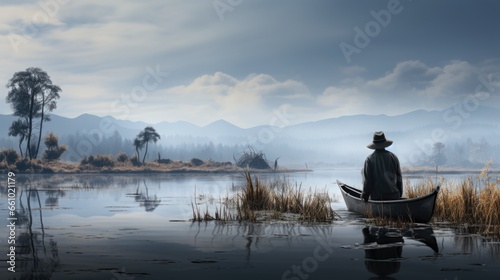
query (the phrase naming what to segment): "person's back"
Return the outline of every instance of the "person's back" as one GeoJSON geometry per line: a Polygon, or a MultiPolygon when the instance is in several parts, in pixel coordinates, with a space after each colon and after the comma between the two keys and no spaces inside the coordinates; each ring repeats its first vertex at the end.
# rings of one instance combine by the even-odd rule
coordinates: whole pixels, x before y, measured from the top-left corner
{"type": "Polygon", "coordinates": [[[402,195],[402,176],[399,161],[396,155],[389,151],[385,150],[385,148],[391,145],[393,141],[386,140],[383,132],[375,132],[373,142],[367,147],[375,150],[372,154],[368,156],[365,162],[363,170],[363,198],[365,201],[369,198],[373,200],[390,200],[399,199],[402,195]]]}

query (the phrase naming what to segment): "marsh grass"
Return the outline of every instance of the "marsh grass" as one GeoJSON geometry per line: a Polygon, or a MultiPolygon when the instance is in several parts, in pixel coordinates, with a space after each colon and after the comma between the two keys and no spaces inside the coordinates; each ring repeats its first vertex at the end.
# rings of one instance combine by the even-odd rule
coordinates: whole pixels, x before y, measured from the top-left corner
{"type": "MultiPolygon", "coordinates": [[[[467,178],[458,182],[452,181],[448,181],[442,178],[439,183],[435,183],[431,178],[416,184],[411,184],[408,179],[405,183],[403,197],[412,198],[419,197],[430,193],[435,189],[436,185],[440,185],[440,190],[436,200],[433,218],[431,222],[444,222],[459,226],[465,230],[472,231],[472,234],[479,234],[485,236],[500,237],[500,178],[493,180],[489,173],[489,167],[493,162],[488,162],[484,167],[482,171],[479,175],[467,178]]],[[[380,226],[386,226],[403,227],[413,223],[411,222],[391,219],[377,216],[376,213],[367,213],[368,222],[380,226]]]]}
{"type": "Polygon", "coordinates": [[[192,203],[193,211],[193,221],[206,221],[210,220],[231,221],[250,221],[255,222],[261,220],[263,216],[266,219],[284,219],[287,214],[294,217],[297,216],[299,221],[312,222],[330,222],[338,216],[331,207],[332,199],[326,191],[321,192],[311,190],[307,191],[303,191],[301,185],[294,185],[285,179],[276,179],[272,182],[264,183],[256,176],[253,180],[250,172],[244,174],[245,182],[245,186],[232,197],[227,197],[221,200],[220,207],[216,207],[214,216],[209,214],[208,208],[203,215],[197,206],[192,203]]]}
{"type": "MultiPolygon", "coordinates": [[[[488,236],[500,236],[500,187],[498,180],[492,181],[491,177],[488,173],[488,168],[492,162],[486,164],[482,172],[474,178],[467,178],[457,183],[453,181],[449,182],[442,179],[440,182],[441,188],[437,198],[433,219],[437,223],[443,221],[476,229],[477,233],[488,236]]],[[[405,196],[411,198],[421,196],[429,193],[435,188],[435,184],[430,180],[412,186],[407,180],[405,187],[405,196]]]]}

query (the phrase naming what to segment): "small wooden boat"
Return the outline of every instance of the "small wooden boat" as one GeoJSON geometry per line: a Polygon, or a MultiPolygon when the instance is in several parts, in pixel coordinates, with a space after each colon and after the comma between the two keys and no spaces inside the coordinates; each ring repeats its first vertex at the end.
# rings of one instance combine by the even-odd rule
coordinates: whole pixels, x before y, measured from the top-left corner
{"type": "Polygon", "coordinates": [[[348,210],[354,212],[358,213],[364,216],[380,216],[412,222],[421,223],[426,223],[430,221],[434,211],[435,203],[439,190],[439,186],[436,187],[432,193],[420,197],[409,199],[404,198],[397,200],[378,201],[374,200],[370,200],[365,203],[361,197],[362,191],[347,185],[337,180],[337,182],[342,194],[348,210]]]}

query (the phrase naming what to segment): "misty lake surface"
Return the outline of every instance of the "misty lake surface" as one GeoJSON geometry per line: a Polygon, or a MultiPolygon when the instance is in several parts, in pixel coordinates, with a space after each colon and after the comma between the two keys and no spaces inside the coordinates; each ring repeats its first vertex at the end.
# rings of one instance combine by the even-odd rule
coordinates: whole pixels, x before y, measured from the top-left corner
{"type": "MultiPolygon", "coordinates": [[[[35,279],[26,276],[36,273],[42,279],[294,279],[497,279],[500,274],[500,241],[470,234],[461,229],[444,224],[434,225],[420,225],[414,228],[381,228],[368,224],[358,216],[347,211],[335,181],[337,179],[358,187],[361,185],[360,170],[317,170],[312,172],[281,174],[254,174],[262,180],[273,180],[275,176],[301,185],[304,190],[312,189],[325,190],[338,199],[331,206],[343,219],[327,224],[311,224],[275,221],[258,223],[236,222],[191,222],[193,201],[202,211],[220,206],[220,199],[235,193],[244,182],[241,174],[130,174],[122,175],[100,174],[64,175],[18,175],[16,185],[16,273],[9,272],[7,239],[10,233],[7,229],[7,192],[2,182],[0,200],[0,214],[5,225],[0,227],[0,244],[1,248],[0,279],[35,279]]],[[[412,176],[410,181],[417,182],[426,176],[412,176]]],[[[453,175],[446,178],[458,180],[466,175],[453,175]]]]}

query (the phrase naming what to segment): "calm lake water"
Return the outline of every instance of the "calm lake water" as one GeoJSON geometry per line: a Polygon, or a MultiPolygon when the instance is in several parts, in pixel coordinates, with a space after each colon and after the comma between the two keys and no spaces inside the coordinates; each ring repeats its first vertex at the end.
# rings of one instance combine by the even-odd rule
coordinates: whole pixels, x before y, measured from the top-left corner
{"type": "MultiPolygon", "coordinates": [[[[8,227],[6,176],[1,177],[0,212],[4,225],[0,227],[0,279],[34,279],[27,276],[35,274],[41,279],[254,279],[399,279],[497,279],[500,274],[500,242],[467,233],[463,230],[445,225],[425,225],[410,229],[379,228],[368,225],[358,216],[347,211],[335,182],[336,178],[358,187],[362,185],[359,170],[319,170],[314,172],[282,174],[278,177],[301,185],[304,190],[311,188],[325,190],[339,199],[331,205],[343,218],[330,224],[307,224],[280,222],[250,223],[190,222],[192,216],[191,203],[195,201],[201,210],[218,208],[220,198],[233,194],[243,182],[242,176],[237,174],[117,175],[88,175],[18,176],[16,184],[16,229],[12,234],[8,227]],[[15,273],[10,272],[8,240],[10,234],[16,235],[15,273]]],[[[274,174],[259,174],[261,180],[274,180],[274,174]]],[[[447,179],[459,179],[465,175],[453,175],[447,179]]],[[[413,175],[412,183],[422,179],[413,175]]]]}

